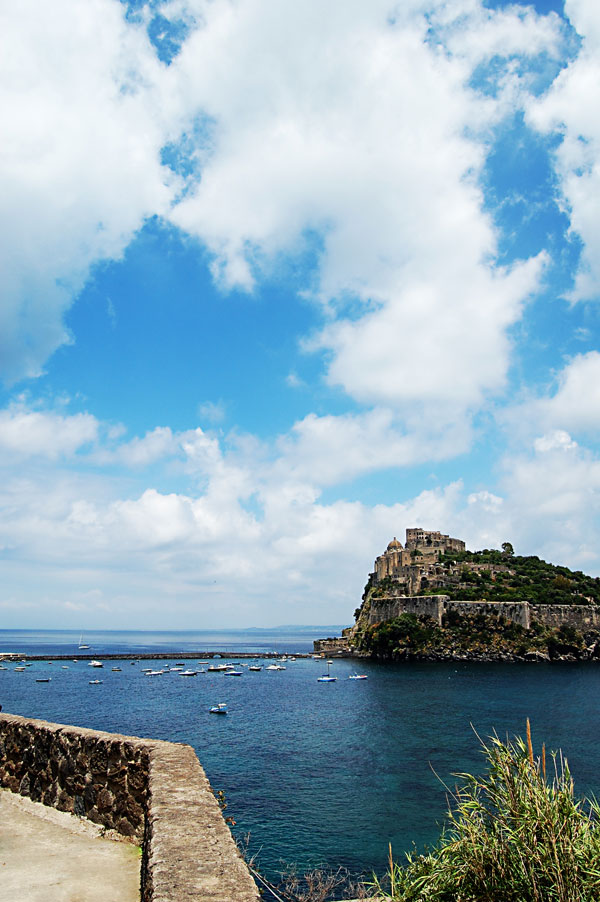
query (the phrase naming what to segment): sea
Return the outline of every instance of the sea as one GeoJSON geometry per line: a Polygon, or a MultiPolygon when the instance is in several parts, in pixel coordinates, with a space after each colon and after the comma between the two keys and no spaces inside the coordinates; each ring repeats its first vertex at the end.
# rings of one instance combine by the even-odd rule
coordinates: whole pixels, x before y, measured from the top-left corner
{"type": "Polygon", "coordinates": [[[221,653],[224,661],[236,661],[236,653],[311,654],[313,639],[334,632],[288,628],[273,630],[178,632],[85,632],[90,656],[123,652],[131,660],[105,661],[103,669],[92,669],[83,661],[50,661],[50,655],[76,655],[81,634],[67,631],[0,630],[0,651],[49,656],[18,673],[11,662],[0,673],[0,702],[5,712],[132,735],[189,743],[194,747],[213,788],[224,793],[234,833],[268,878],[276,883],[282,871],[345,867],[352,875],[384,874],[390,843],[395,858],[435,843],[445,819],[449,792],[462,772],[481,773],[486,766],[481,743],[496,733],[501,738],[523,735],[530,718],[535,751],[561,749],[569,761],[577,794],[600,795],[600,666],[595,664],[511,664],[409,662],[390,665],[334,658],[330,670],[336,682],[317,682],[326,662],[307,657],[284,661],[285,670],[252,672],[243,667],[243,676],[231,679],[211,672],[183,679],[175,672],[148,679],[141,668],[164,666],[164,661],[134,661],[137,655],[172,653],[193,653],[198,659],[184,664],[196,668],[204,653],[221,653]],[[211,716],[208,708],[224,701],[228,707],[227,717],[211,716]],[[348,679],[358,668],[367,680],[348,679]]]}

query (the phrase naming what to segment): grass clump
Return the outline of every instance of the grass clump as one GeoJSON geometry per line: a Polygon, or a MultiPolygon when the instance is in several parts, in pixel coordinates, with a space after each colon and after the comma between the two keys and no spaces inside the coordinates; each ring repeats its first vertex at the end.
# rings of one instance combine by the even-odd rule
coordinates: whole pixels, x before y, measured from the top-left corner
{"type": "Polygon", "coordinates": [[[597,902],[600,896],[600,807],[595,800],[576,800],[568,764],[562,753],[552,754],[547,775],[545,749],[538,758],[534,757],[528,721],[526,743],[520,738],[503,743],[495,736],[482,745],[488,764],[487,773],[481,777],[458,773],[461,784],[453,793],[448,822],[437,846],[425,855],[408,855],[404,866],[393,861],[390,848],[389,893],[376,881],[377,896],[401,902],[566,902],[597,902]]]}

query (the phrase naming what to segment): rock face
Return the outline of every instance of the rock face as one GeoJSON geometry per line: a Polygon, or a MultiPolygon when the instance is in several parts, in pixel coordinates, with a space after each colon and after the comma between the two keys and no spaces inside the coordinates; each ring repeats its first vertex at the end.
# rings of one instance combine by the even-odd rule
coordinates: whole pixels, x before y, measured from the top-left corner
{"type": "Polygon", "coordinates": [[[0,786],[62,810],[83,816],[142,845],[141,902],[204,902],[260,902],[257,888],[234,842],[209,783],[193,749],[186,745],[143,739],[0,714],[0,786]]]}

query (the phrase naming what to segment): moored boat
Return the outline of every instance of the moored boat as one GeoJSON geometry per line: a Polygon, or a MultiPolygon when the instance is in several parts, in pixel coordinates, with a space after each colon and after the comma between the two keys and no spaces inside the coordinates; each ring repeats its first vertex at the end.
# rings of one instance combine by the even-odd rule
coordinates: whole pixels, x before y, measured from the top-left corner
{"type": "Polygon", "coordinates": [[[330,675],[330,669],[331,661],[327,661],[328,670],[327,673],[317,678],[317,682],[332,682],[337,681],[337,677],[330,675]]]}

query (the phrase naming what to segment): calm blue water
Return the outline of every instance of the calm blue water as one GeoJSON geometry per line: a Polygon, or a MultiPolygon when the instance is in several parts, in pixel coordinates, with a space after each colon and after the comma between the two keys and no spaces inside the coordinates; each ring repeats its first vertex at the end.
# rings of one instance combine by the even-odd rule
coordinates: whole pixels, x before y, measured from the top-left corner
{"type": "MultiPolygon", "coordinates": [[[[471,723],[484,738],[495,729],[499,735],[524,733],[526,717],[531,718],[535,747],[562,748],[567,755],[580,793],[600,793],[600,667],[592,665],[407,664],[395,666],[361,664],[368,681],[347,680],[355,665],[348,661],[334,661],[335,684],[317,683],[323,664],[311,659],[287,663],[286,671],[250,673],[236,679],[209,673],[186,679],[173,674],[148,679],[140,670],[152,662],[118,662],[123,672],[111,672],[109,661],[100,672],[80,662],[63,671],[59,663],[36,662],[24,672],[0,671],[0,702],[7,712],[130,734],[190,743],[196,750],[214,788],[224,790],[239,835],[250,833],[250,851],[258,853],[259,866],[272,877],[280,870],[280,862],[297,863],[302,870],[318,864],[344,865],[354,872],[384,872],[389,841],[396,853],[436,841],[445,811],[445,791],[433,771],[451,784],[453,772],[481,770],[483,760],[471,723]],[[227,701],[230,715],[220,718],[208,714],[210,704],[227,701]],[[51,683],[35,683],[40,674],[52,676],[51,683]],[[104,683],[91,687],[88,681],[99,674],[104,683]]],[[[0,631],[0,650],[71,654],[79,637],[68,634],[68,648],[56,633],[32,634],[0,631]]],[[[253,633],[222,633],[223,647],[268,650],[279,640],[286,651],[310,650],[312,638],[287,636],[271,640],[253,633]]],[[[131,634],[132,650],[188,650],[201,634],[131,634]]],[[[86,639],[96,654],[128,646],[123,633],[86,634],[86,639]]]]}
{"type": "Polygon", "coordinates": [[[219,650],[255,653],[275,652],[282,653],[303,653],[312,652],[314,639],[326,635],[339,635],[340,625],[328,627],[285,627],[270,629],[182,631],[90,631],[83,633],[71,630],[0,630],[0,652],[27,652],[31,654],[63,655],[77,652],[80,639],[96,654],[125,653],[139,654],[164,653],[190,653],[219,650]]]}

